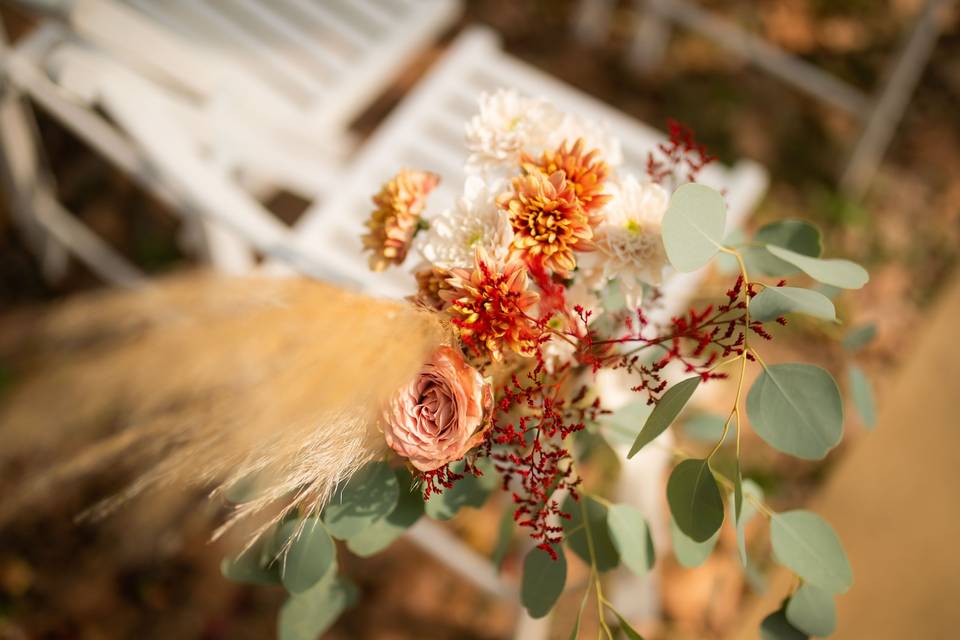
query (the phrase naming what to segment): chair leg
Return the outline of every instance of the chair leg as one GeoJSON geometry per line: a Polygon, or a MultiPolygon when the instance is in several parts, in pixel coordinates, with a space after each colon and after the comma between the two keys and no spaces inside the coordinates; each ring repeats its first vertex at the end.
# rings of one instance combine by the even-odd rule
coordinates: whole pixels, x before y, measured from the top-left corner
{"type": "Polygon", "coordinates": [[[655,8],[659,0],[637,0],[634,4],[636,25],[627,56],[628,65],[637,72],[646,73],[653,71],[661,65],[666,54],[672,30],[669,21],[655,8]]]}
{"type": "Polygon", "coordinates": [[[68,266],[68,253],[44,228],[37,218],[34,206],[36,194],[42,191],[54,193],[54,181],[41,155],[42,149],[34,118],[22,95],[10,83],[6,82],[0,88],[0,172],[8,197],[11,214],[29,246],[40,261],[42,270],[47,280],[55,282],[63,277],[68,266]]]}
{"type": "Polygon", "coordinates": [[[939,14],[952,0],[928,0],[902,48],[888,80],[883,87],[867,117],[860,137],[850,155],[841,179],[841,185],[845,192],[857,199],[862,198],[874,176],[907,106],[940,33],[939,14]]]}

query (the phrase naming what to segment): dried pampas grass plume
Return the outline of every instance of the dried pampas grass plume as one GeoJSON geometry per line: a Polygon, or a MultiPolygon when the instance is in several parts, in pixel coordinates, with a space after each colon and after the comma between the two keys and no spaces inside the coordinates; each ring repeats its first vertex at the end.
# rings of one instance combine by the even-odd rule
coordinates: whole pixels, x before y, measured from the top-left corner
{"type": "Polygon", "coordinates": [[[127,490],[97,506],[94,513],[102,513],[148,488],[174,484],[208,487],[216,494],[255,477],[255,497],[239,505],[222,529],[245,516],[268,514],[260,531],[295,507],[314,512],[323,506],[338,484],[385,449],[376,425],[378,409],[384,399],[418,372],[425,360],[450,337],[437,316],[403,303],[377,300],[302,279],[234,278],[202,274],[175,278],[140,291],[97,294],[67,303],[1,346],[7,357],[27,357],[33,374],[16,386],[0,409],[0,465],[7,465],[24,455],[53,450],[78,452],[26,481],[0,505],[0,524],[60,484],[121,460],[144,460],[146,470],[127,490]]]}

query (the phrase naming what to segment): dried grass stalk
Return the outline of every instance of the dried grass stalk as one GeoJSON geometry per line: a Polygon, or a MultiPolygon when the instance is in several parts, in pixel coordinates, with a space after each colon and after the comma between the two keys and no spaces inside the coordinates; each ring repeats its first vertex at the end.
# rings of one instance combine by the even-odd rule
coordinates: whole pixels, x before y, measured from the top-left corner
{"type": "Polygon", "coordinates": [[[29,353],[31,375],[16,387],[0,411],[0,465],[42,452],[70,450],[78,453],[31,476],[0,507],[0,524],[59,484],[131,455],[144,460],[146,472],[126,491],[96,507],[99,514],[152,486],[176,484],[208,487],[216,494],[253,475],[257,478],[256,498],[239,506],[226,526],[240,518],[270,510],[265,526],[294,507],[318,511],[340,482],[383,451],[383,440],[376,427],[377,409],[388,395],[412,377],[449,335],[437,316],[406,304],[373,299],[302,279],[238,278],[197,274],[172,279],[142,291],[97,294],[66,303],[6,346],[21,357],[29,353]]]}

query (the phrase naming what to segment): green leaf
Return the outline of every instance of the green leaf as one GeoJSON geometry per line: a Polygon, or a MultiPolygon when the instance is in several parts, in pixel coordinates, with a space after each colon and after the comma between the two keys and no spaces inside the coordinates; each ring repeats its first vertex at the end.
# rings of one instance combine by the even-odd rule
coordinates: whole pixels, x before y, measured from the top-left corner
{"type": "Polygon", "coordinates": [[[747,566],[747,557],[745,539],[745,526],[756,513],[756,508],[749,499],[743,500],[744,496],[753,498],[760,502],[763,498],[763,489],[750,479],[742,480],[738,460],[734,496],[736,533],[739,555],[743,566],[747,566]],[[737,497],[737,489],[739,489],[740,497],[737,497]]]}
{"type": "Polygon", "coordinates": [[[415,524],[424,513],[424,503],[419,488],[413,485],[412,476],[406,468],[400,468],[395,471],[399,488],[399,497],[395,508],[386,517],[375,522],[347,540],[347,548],[356,555],[363,557],[369,557],[387,548],[408,529],[415,524]]]}
{"type": "Polygon", "coordinates": [[[643,640],[643,638],[629,623],[620,613],[610,607],[608,607],[614,614],[618,620],[619,628],[628,639],[629,640],[643,640]]]}
{"type": "Polygon", "coordinates": [[[842,438],[843,409],[839,390],[833,378],[826,370],[811,364],[790,363],[767,366],[753,385],[747,397],[747,412],[754,431],[771,446],[781,451],[803,459],[814,460],[823,458],[842,438]]]}
{"type": "MultiPolygon", "coordinates": [[[[490,492],[479,479],[470,472],[466,472],[462,478],[454,482],[453,487],[443,490],[442,494],[432,494],[425,504],[425,512],[431,518],[437,520],[447,520],[453,518],[460,509],[467,506],[478,508],[484,504],[490,492]]],[[[459,473],[463,472],[462,462],[453,466],[454,470],[459,473]]]]}
{"type": "Polygon", "coordinates": [[[749,307],[751,319],[765,322],[790,313],[797,312],[825,320],[836,321],[836,313],[833,303],[823,295],[813,290],[795,287],[766,287],[751,300],[749,307]]]}
{"type": "MultiPolygon", "coordinates": [[[[682,432],[685,437],[699,441],[714,444],[720,439],[723,434],[723,428],[726,421],[726,416],[716,414],[704,413],[698,413],[684,419],[682,426],[682,432]]],[[[731,442],[735,435],[735,429],[729,429],[724,444],[731,442]]]]}
{"type": "Polygon", "coordinates": [[[570,519],[565,519],[562,524],[565,534],[565,544],[586,563],[590,565],[590,556],[585,527],[580,526],[583,522],[583,509],[587,514],[587,521],[593,541],[598,571],[603,572],[616,568],[620,562],[620,556],[611,538],[607,521],[607,508],[588,496],[581,496],[579,502],[568,496],[563,503],[563,511],[571,515],[570,519]]]}
{"type": "MultiPolygon", "coordinates": [[[[768,224],[758,230],[753,239],[754,244],[772,245],[793,251],[801,255],[817,258],[821,255],[822,248],[820,231],[813,225],[801,220],[784,220],[768,224]]],[[[778,258],[762,247],[747,247],[743,253],[751,271],[758,271],[768,276],[784,276],[794,274],[797,270],[795,266],[778,258]]]]}
{"type": "Polygon", "coordinates": [[[623,562],[632,572],[641,577],[645,575],[652,569],[655,559],[655,552],[651,534],[643,515],[635,508],[629,505],[617,504],[610,507],[607,514],[607,521],[611,539],[623,562]]]}
{"type": "Polygon", "coordinates": [[[805,581],[832,594],[845,593],[853,583],[852,571],[839,539],[830,525],[817,515],[808,511],[796,510],[772,515],[771,521],[771,541],[774,554],[778,561],[789,568],[805,581]]]}
{"type": "Polygon", "coordinates": [[[555,561],[544,549],[534,548],[526,556],[524,566],[521,589],[521,602],[532,618],[541,618],[548,614],[563,591],[566,579],[567,567],[565,556],[560,553],[555,561]]]}
{"type": "Polygon", "coordinates": [[[634,442],[653,410],[653,406],[648,404],[644,399],[629,403],[616,410],[612,414],[605,416],[600,420],[607,438],[616,444],[630,445],[634,442]]]}
{"type": "Polygon", "coordinates": [[[680,530],[696,542],[705,542],[721,527],[724,516],[723,502],[715,479],[711,471],[707,460],[687,459],[679,463],[674,469],[670,476],[667,487],[667,496],[671,512],[680,530]]]}
{"type": "Polygon", "coordinates": [[[677,188],[671,198],[662,223],[662,236],[667,256],[670,262],[678,271],[687,272],[694,271],[706,265],[721,248],[724,238],[724,231],[726,223],[726,206],[722,195],[707,186],[695,183],[687,183],[677,188]]]}
{"type": "Polygon", "coordinates": [[[248,549],[235,558],[224,558],[221,564],[221,573],[229,580],[241,583],[263,585],[276,585],[281,583],[279,568],[279,562],[275,562],[275,558],[266,548],[266,540],[268,536],[264,535],[248,549]]]}
{"type": "Polygon", "coordinates": [[[278,640],[315,640],[333,625],[340,615],[356,599],[356,588],[343,577],[333,574],[305,592],[290,596],[280,610],[278,621],[278,640]]]}
{"type": "Polygon", "coordinates": [[[855,351],[860,349],[865,346],[875,338],[877,331],[876,325],[871,323],[856,328],[847,333],[842,342],[843,346],[850,351],[855,351]]]}
{"type": "Polygon", "coordinates": [[[352,477],[341,492],[334,495],[324,510],[323,520],[329,532],[338,539],[346,540],[390,514],[396,506],[399,494],[397,478],[392,469],[383,461],[369,463],[352,477]]]}
{"type": "Polygon", "coordinates": [[[781,609],[767,616],[763,621],[760,628],[760,636],[761,640],[807,640],[808,636],[806,634],[792,626],[786,617],[784,609],[781,609]]]}
{"type": "Polygon", "coordinates": [[[710,538],[703,542],[696,542],[680,530],[675,521],[671,518],[671,538],[674,555],[681,566],[690,569],[700,566],[712,553],[720,534],[719,528],[710,538]]]}
{"type": "Polygon", "coordinates": [[[786,605],[785,616],[792,626],[812,636],[826,637],[832,634],[836,627],[836,607],[833,597],[828,593],[810,584],[803,584],[791,597],[786,605]]]}
{"type": "Polygon", "coordinates": [[[508,506],[504,510],[499,523],[497,539],[491,555],[491,560],[495,567],[500,568],[509,550],[512,541],[515,524],[513,515],[514,511],[512,507],[508,506]]]}
{"type": "Polygon", "coordinates": [[[865,374],[859,367],[852,365],[849,369],[849,379],[852,399],[857,410],[865,426],[871,429],[876,426],[876,415],[874,395],[870,381],[865,374]]]}
{"type": "Polygon", "coordinates": [[[307,518],[303,520],[292,520],[285,523],[278,529],[276,538],[278,551],[288,544],[285,554],[279,558],[281,579],[285,588],[291,593],[302,593],[311,588],[336,568],[336,547],[332,539],[318,518],[307,518]]]}
{"type": "Polygon", "coordinates": [[[627,456],[628,459],[632,458],[641,448],[652,441],[658,436],[675,420],[699,385],[701,380],[698,375],[684,380],[669,388],[659,400],[633,444],[627,456]]]}
{"type": "Polygon", "coordinates": [[[767,244],[767,250],[777,257],[796,266],[808,275],[818,281],[825,284],[846,289],[858,289],[864,286],[869,280],[869,275],[863,267],[851,261],[836,259],[822,259],[809,257],[783,248],[767,244]]]}

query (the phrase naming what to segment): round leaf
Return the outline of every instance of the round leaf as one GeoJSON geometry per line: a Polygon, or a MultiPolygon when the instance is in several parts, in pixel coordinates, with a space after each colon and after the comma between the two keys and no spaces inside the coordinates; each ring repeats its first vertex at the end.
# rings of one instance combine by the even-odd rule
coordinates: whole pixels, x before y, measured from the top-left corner
{"type": "Polygon", "coordinates": [[[671,520],[671,538],[674,555],[681,566],[691,569],[700,566],[712,553],[720,534],[719,530],[704,542],[696,542],[680,530],[675,521],[671,520]]]}
{"type": "Polygon", "coordinates": [[[724,514],[723,502],[715,479],[711,471],[707,460],[688,459],[679,463],[672,472],[667,485],[667,496],[671,512],[680,530],[696,542],[704,542],[716,533],[722,525],[724,514]]]}
{"type": "Polygon", "coordinates": [[[800,458],[813,460],[822,458],[841,440],[843,418],[842,403],[838,387],[830,374],[822,368],[807,364],[790,363],[773,365],[766,368],[753,385],[747,397],[747,412],[752,426],[759,436],[774,448],[800,458]]]}
{"type": "Polygon", "coordinates": [[[643,515],[635,508],[628,505],[617,504],[608,508],[607,521],[611,539],[623,562],[632,572],[641,577],[651,570],[654,564],[655,556],[652,537],[643,515]]]}
{"type": "Polygon", "coordinates": [[[279,563],[275,561],[274,556],[267,551],[264,544],[265,536],[262,536],[255,544],[235,558],[225,558],[221,563],[221,573],[228,579],[235,582],[263,585],[275,585],[281,582],[279,572],[279,563]]]}
{"type": "Polygon", "coordinates": [[[627,457],[631,458],[644,446],[661,434],[676,418],[687,403],[701,381],[700,377],[696,376],[682,381],[667,390],[657,403],[637,437],[630,450],[627,457]]]}
{"type": "Polygon", "coordinates": [[[852,365],[849,370],[850,391],[855,406],[865,426],[872,429],[876,423],[876,413],[874,395],[870,382],[863,371],[858,367],[852,365]]]}
{"type": "Polygon", "coordinates": [[[794,287],[766,287],[750,301],[749,309],[752,319],[765,322],[790,313],[797,312],[825,320],[836,321],[836,313],[833,303],[826,297],[815,291],[807,289],[794,287]]]}
{"type": "Polygon", "coordinates": [[[521,591],[521,602],[532,618],[540,618],[548,614],[563,591],[565,585],[567,568],[565,557],[561,552],[555,561],[544,549],[534,548],[527,554],[524,564],[521,591]]]}
{"type": "Polygon", "coordinates": [[[763,499],[763,489],[750,479],[742,480],[738,461],[735,479],[734,505],[735,513],[735,521],[738,550],[742,565],[747,567],[747,557],[745,539],[745,526],[756,513],[756,508],[749,497],[759,501],[763,499]]]}
{"type": "Polygon", "coordinates": [[[362,557],[367,557],[378,553],[389,546],[417,521],[424,513],[424,503],[419,489],[412,486],[412,478],[410,472],[403,468],[395,470],[400,488],[398,501],[396,506],[387,517],[377,521],[370,526],[348,539],[347,544],[348,549],[355,554],[362,557]]]}
{"type": "Polygon", "coordinates": [[[563,511],[571,515],[570,519],[564,519],[562,524],[565,534],[565,544],[586,563],[590,563],[590,554],[586,534],[586,528],[583,524],[583,509],[587,514],[587,521],[592,538],[598,571],[604,572],[617,567],[620,562],[620,555],[613,543],[608,526],[607,509],[600,503],[586,496],[582,496],[579,502],[568,496],[563,505],[563,511]]]}
{"type": "MultiPolygon", "coordinates": [[[[753,239],[753,243],[763,245],[769,244],[784,248],[809,257],[817,258],[822,254],[821,233],[813,224],[799,220],[783,220],[768,224],[758,230],[753,239]]],[[[797,267],[774,256],[764,248],[756,247],[747,247],[743,252],[751,270],[757,270],[768,276],[784,276],[796,273],[797,267]]]]}
{"type": "Polygon", "coordinates": [[[643,426],[653,411],[653,407],[644,400],[639,400],[625,405],[617,409],[613,413],[602,418],[602,424],[604,433],[613,444],[630,445],[634,442],[643,426]]]}
{"type": "Polygon", "coordinates": [[[766,249],[775,256],[797,267],[811,277],[820,282],[829,285],[846,289],[858,289],[864,286],[869,280],[869,275],[863,267],[851,261],[836,259],[822,259],[809,257],[783,248],[768,244],[766,249]]]}
{"type": "MultiPolygon", "coordinates": [[[[727,416],[708,413],[698,413],[684,419],[682,426],[682,432],[685,437],[699,441],[714,444],[723,436],[723,429],[727,416]]],[[[735,435],[735,429],[729,429],[724,444],[732,442],[735,435]]]]}
{"type": "Polygon", "coordinates": [[[804,584],[793,594],[787,604],[785,612],[787,620],[796,628],[810,635],[823,637],[831,635],[834,631],[836,626],[836,607],[833,597],[828,593],[810,584],[804,584]]]}
{"type": "Polygon", "coordinates": [[[686,272],[694,271],[706,265],[722,246],[726,221],[726,207],[723,197],[717,191],[698,183],[687,183],[676,189],[671,198],[662,222],[662,234],[664,245],[669,261],[678,271],[686,272]]]}
{"type": "MultiPolygon", "coordinates": [[[[425,504],[425,511],[428,516],[437,520],[447,520],[453,517],[462,508],[466,506],[477,508],[484,504],[488,495],[489,491],[478,478],[468,471],[460,479],[455,481],[452,487],[444,489],[441,493],[431,495],[425,504]]],[[[456,471],[460,472],[463,467],[455,467],[456,471]]]]}
{"type": "Polygon", "coordinates": [[[392,512],[397,503],[399,492],[397,479],[392,469],[384,462],[374,462],[368,464],[352,477],[341,492],[334,495],[324,511],[323,520],[328,531],[336,538],[346,540],[385,517],[392,512]]]}
{"type": "Polygon", "coordinates": [[[792,626],[786,617],[784,610],[781,609],[767,616],[762,622],[760,630],[760,636],[761,640],[807,640],[808,636],[806,634],[792,626]]]}
{"type": "Polygon", "coordinates": [[[853,583],[852,571],[839,539],[829,524],[817,515],[808,511],[797,510],[772,515],[771,521],[771,542],[776,558],[805,581],[831,594],[844,593],[853,583]]]}
{"type": "Polygon", "coordinates": [[[356,598],[356,588],[345,579],[335,574],[331,575],[304,593],[291,595],[281,608],[278,620],[278,640],[315,640],[331,626],[341,614],[356,598]]]}
{"type": "Polygon", "coordinates": [[[307,518],[302,521],[292,520],[282,525],[277,534],[277,539],[282,545],[289,541],[286,553],[280,559],[280,574],[284,586],[290,593],[302,593],[311,588],[336,567],[336,549],[335,544],[319,519],[315,518],[307,518]]]}

